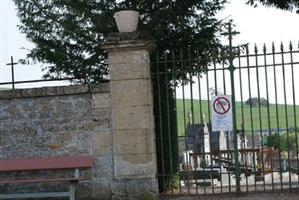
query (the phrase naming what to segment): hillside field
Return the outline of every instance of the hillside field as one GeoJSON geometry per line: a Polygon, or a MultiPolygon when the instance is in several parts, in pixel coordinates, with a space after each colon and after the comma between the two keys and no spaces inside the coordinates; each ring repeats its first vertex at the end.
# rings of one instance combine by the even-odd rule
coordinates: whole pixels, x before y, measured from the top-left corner
{"type": "MultiPolygon", "coordinates": [[[[278,127],[283,128],[290,127],[299,127],[299,106],[287,105],[287,106],[280,104],[277,105],[273,104],[269,104],[269,115],[267,106],[261,106],[260,112],[258,107],[252,107],[252,113],[250,110],[250,106],[240,102],[236,102],[236,108],[237,128],[241,129],[242,122],[244,124],[244,128],[248,131],[253,130],[257,131],[261,130],[270,129],[274,129],[278,127]],[[295,117],[296,119],[297,125],[295,125],[295,117]]],[[[182,136],[185,135],[185,131],[189,120],[188,117],[188,113],[193,113],[194,119],[194,123],[200,123],[200,112],[205,116],[205,121],[209,123],[210,119],[211,111],[207,100],[193,100],[191,105],[191,100],[187,100],[177,99],[176,103],[177,109],[178,135],[182,136]],[[192,106],[193,104],[193,112],[192,111],[192,106]]]]}

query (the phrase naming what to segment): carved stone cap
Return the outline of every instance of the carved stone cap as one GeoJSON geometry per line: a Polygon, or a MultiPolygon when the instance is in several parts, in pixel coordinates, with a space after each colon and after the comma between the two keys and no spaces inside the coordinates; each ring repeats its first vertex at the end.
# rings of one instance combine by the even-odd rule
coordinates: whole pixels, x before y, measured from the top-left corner
{"type": "Polygon", "coordinates": [[[104,42],[106,43],[100,45],[102,49],[104,49],[108,51],[108,52],[115,51],[131,50],[138,49],[146,49],[151,52],[152,51],[156,48],[155,42],[154,42],[148,34],[141,32],[130,32],[126,33],[109,33],[107,38],[107,42],[104,42]]]}

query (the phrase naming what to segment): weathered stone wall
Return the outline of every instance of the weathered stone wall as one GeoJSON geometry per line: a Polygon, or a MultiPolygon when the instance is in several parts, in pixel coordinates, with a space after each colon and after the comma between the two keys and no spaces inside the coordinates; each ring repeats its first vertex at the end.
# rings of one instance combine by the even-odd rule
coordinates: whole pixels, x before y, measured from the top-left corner
{"type": "Polygon", "coordinates": [[[64,87],[54,87],[30,89],[10,91],[0,91],[0,159],[37,158],[56,156],[91,155],[95,156],[95,166],[92,172],[92,181],[80,185],[78,195],[85,198],[110,199],[111,195],[110,183],[112,179],[112,141],[111,118],[110,93],[110,86],[109,83],[89,86],[83,85],[64,87]]]}
{"type": "Polygon", "coordinates": [[[155,46],[151,41],[145,40],[139,32],[134,33],[122,33],[116,34],[102,47],[108,51],[108,59],[110,70],[110,83],[88,86],[57,87],[21,90],[0,93],[0,159],[35,158],[54,156],[81,155],[94,155],[96,164],[92,170],[92,181],[79,184],[77,195],[83,199],[150,199],[157,195],[156,162],[152,88],[150,76],[150,65],[149,52],[155,46]]]}

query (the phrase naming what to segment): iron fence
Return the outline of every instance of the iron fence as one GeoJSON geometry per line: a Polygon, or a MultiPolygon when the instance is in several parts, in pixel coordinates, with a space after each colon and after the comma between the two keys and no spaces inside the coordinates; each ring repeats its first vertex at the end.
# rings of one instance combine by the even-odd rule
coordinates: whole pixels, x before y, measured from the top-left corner
{"type": "Polygon", "coordinates": [[[171,195],[191,195],[239,192],[251,192],[268,191],[299,188],[299,155],[298,138],[299,130],[298,126],[299,92],[297,87],[299,83],[299,44],[295,49],[291,42],[286,51],[283,44],[279,45],[278,51],[273,43],[269,51],[264,44],[262,51],[258,51],[258,47],[254,46],[251,53],[248,46],[233,48],[231,44],[228,54],[212,54],[205,56],[199,55],[200,50],[193,48],[182,50],[167,51],[152,58],[152,77],[154,88],[156,131],[159,189],[162,194],[171,195]],[[222,95],[233,95],[235,106],[234,131],[211,131],[211,96],[222,95]],[[202,67],[203,59],[209,59],[207,67],[202,67]]]}
{"type": "Polygon", "coordinates": [[[16,89],[16,85],[20,86],[22,85],[26,85],[30,84],[30,87],[36,87],[32,84],[42,84],[37,86],[37,87],[44,86],[54,86],[76,84],[85,84],[98,83],[109,82],[109,78],[108,76],[104,77],[100,77],[102,78],[98,80],[90,80],[87,76],[83,76],[69,77],[67,76],[59,78],[49,77],[51,78],[37,79],[32,79],[16,80],[15,75],[15,67],[18,63],[14,61],[13,56],[11,56],[11,60],[10,63],[5,64],[11,67],[11,81],[0,82],[0,89],[3,90],[14,90],[16,89]],[[57,84],[52,85],[55,81],[57,84]],[[51,83],[52,84],[47,84],[47,83],[51,83]]]}

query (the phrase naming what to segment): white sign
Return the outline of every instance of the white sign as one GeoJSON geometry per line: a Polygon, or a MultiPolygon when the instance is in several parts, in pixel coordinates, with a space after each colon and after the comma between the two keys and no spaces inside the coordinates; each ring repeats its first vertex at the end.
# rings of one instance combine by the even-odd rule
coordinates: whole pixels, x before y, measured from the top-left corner
{"type": "Polygon", "coordinates": [[[211,105],[212,115],[212,131],[231,131],[233,130],[232,109],[231,97],[230,96],[222,95],[218,95],[220,96],[216,96],[212,97],[211,105]]]}

